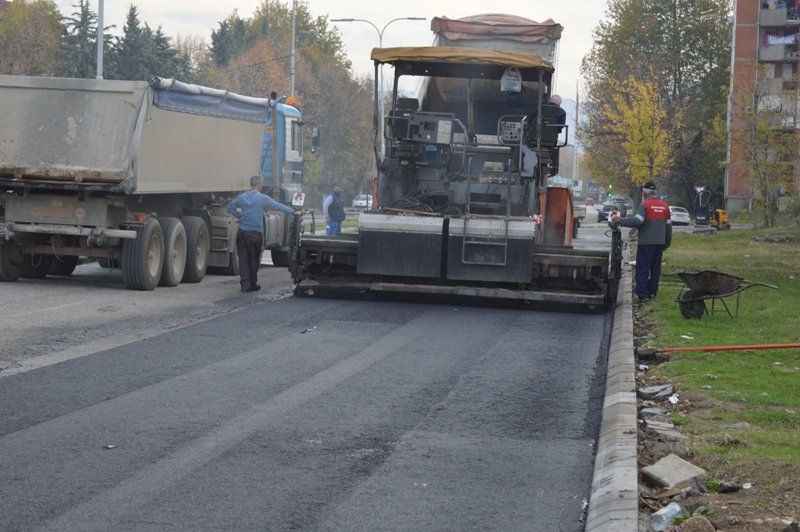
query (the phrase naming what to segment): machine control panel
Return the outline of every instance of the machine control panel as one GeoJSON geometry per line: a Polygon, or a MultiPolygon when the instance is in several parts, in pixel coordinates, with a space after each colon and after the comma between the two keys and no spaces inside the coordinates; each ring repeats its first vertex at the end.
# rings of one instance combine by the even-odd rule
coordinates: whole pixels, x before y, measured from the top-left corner
{"type": "Polygon", "coordinates": [[[518,143],[520,139],[520,132],[521,130],[519,122],[509,122],[503,121],[501,124],[502,128],[501,130],[503,142],[510,143],[518,143]]]}
{"type": "Polygon", "coordinates": [[[441,113],[405,112],[396,116],[390,116],[386,119],[392,137],[396,139],[410,140],[414,142],[425,144],[448,146],[451,144],[453,136],[453,127],[454,115],[441,113]]]}

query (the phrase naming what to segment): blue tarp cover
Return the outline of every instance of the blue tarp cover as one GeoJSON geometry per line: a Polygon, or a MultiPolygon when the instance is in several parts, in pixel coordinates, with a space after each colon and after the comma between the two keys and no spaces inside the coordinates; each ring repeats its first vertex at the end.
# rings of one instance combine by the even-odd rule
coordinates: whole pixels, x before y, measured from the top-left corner
{"type": "Polygon", "coordinates": [[[164,79],[156,77],[150,83],[150,87],[154,89],[154,105],[162,109],[180,112],[254,122],[266,123],[270,108],[276,105],[275,101],[270,99],[249,97],[223,90],[215,89],[197,85],[187,84],[171,79],[164,79]]]}

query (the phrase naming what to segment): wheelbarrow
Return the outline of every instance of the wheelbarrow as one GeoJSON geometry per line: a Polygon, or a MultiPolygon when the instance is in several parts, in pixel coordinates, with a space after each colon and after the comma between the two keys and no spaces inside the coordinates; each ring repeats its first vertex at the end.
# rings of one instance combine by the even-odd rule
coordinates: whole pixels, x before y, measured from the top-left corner
{"type": "Polygon", "coordinates": [[[685,319],[701,319],[704,314],[709,315],[705,302],[709,298],[712,302],[711,317],[714,313],[716,300],[720,300],[729,316],[733,318],[728,307],[723,298],[736,295],[736,307],[735,314],[738,319],[739,297],[743,291],[754,286],[762,286],[774,289],[779,287],[764,283],[750,282],[742,278],[723,273],[706,270],[673,271],[685,284],[679,295],[674,301],[679,304],[680,312],[685,319]]]}

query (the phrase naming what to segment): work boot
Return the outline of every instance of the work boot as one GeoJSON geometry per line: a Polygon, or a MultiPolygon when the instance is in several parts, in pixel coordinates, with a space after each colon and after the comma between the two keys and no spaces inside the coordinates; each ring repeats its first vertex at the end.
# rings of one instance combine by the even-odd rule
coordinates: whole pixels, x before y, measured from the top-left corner
{"type": "Polygon", "coordinates": [[[246,291],[254,292],[258,291],[261,289],[260,285],[257,284],[252,286],[246,291]]]}

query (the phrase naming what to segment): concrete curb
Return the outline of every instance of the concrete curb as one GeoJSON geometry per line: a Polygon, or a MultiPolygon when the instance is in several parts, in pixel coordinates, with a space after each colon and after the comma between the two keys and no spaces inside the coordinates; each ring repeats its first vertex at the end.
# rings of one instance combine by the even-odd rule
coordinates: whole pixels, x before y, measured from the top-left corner
{"type": "MultiPolygon", "coordinates": [[[[623,275],[619,286],[611,336],[603,410],[585,532],[638,532],[637,437],[637,412],[633,334],[631,277],[629,268],[623,266],[623,275]]],[[[627,254],[623,259],[623,265],[628,261],[627,254]]]]}

